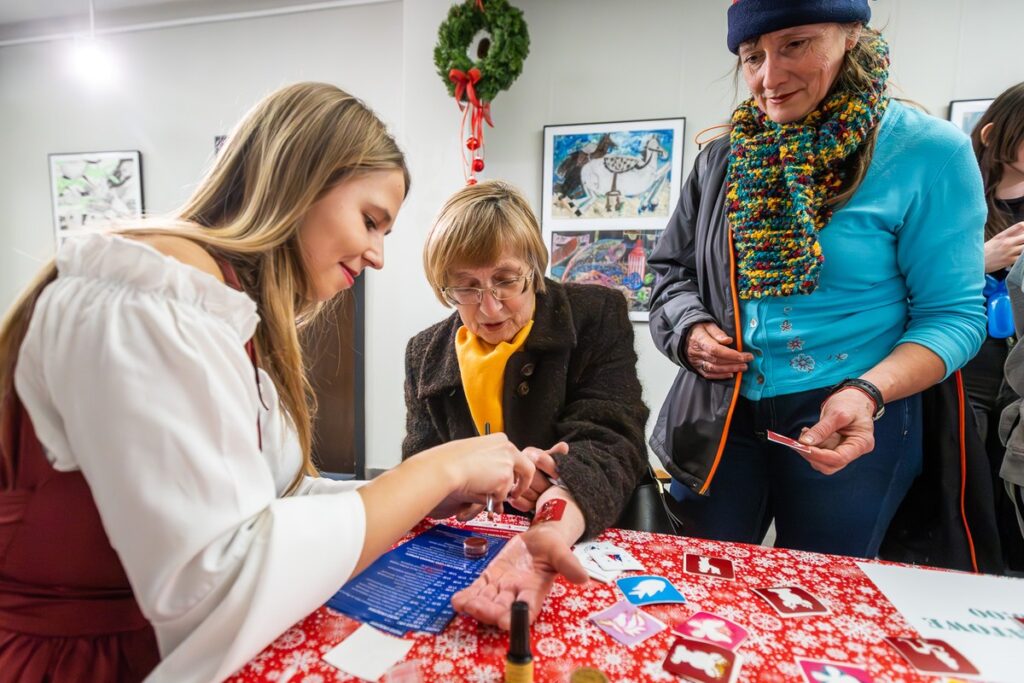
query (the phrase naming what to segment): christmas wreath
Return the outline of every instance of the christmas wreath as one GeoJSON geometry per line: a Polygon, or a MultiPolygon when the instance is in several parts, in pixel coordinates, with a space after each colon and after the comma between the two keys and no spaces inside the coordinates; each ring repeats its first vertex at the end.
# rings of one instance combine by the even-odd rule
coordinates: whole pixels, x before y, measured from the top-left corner
{"type": "Polygon", "coordinates": [[[473,84],[477,97],[484,102],[491,102],[500,91],[508,89],[522,71],[523,63],[529,52],[529,34],[521,10],[511,6],[504,0],[467,0],[450,8],[447,18],[439,27],[437,43],[434,50],[434,60],[438,73],[446,85],[449,93],[461,101],[468,90],[452,77],[453,70],[467,74],[475,68],[479,73],[479,79],[473,84]]]}
{"type": "Polygon", "coordinates": [[[522,71],[523,63],[529,52],[529,38],[526,24],[520,10],[509,5],[507,0],[485,0],[470,0],[450,7],[447,18],[439,27],[437,44],[434,50],[434,61],[440,76],[462,112],[461,134],[462,144],[470,153],[470,159],[463,153],[463,166],[468,185],[476,182],[474,174],[483,170],[484,122],[493,127],[490,108],[492,99],[501,91],[508,89],[522,71]]]}

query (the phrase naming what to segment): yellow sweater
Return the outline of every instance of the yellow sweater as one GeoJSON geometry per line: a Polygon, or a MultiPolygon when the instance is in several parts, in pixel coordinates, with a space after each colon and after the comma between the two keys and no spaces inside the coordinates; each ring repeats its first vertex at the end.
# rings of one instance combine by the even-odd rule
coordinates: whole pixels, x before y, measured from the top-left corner
{"type": "Polygon", "coordinates": [[[494,346],[475,335],[464,326],[458,330],[456,338],[456,351],[462,383],[472,417],[479,434],[486,434],[488,424],[490,433],[504,431],[502,407],[504,372],[508,359],[523,346],[533,326],[532,319],[517,333],[511,342],[502,342],[494,346]]]}

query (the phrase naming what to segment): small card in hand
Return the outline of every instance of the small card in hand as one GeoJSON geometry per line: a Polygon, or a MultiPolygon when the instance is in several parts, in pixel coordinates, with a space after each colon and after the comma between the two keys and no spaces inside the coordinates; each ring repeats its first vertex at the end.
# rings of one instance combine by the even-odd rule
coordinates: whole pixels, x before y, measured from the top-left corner
{"type": "Polygon", "coordinates": [[[786,436],[782,435],[770,430],[767,430],[766,435],[769,441],[786,446],[803,454],[810,454],[810,446],[803,444],[796,440],[786,436]]]}

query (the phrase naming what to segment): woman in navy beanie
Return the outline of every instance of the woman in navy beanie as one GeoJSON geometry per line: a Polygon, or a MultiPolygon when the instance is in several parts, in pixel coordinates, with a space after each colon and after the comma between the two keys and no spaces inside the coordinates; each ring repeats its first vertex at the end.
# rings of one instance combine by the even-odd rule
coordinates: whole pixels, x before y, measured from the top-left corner
{"type": "Polygon", "coordinates": [[[932,529],[934,495],[918,506],[907,497],[920,473],[949,454],[950,471],[959,477],[963,449],[953,434],[963,403],[933,431],[944,439],[934,449],[922,427],[927,409],[939,403],[922,399],[922,392],[938,384],[958,396],[956,371],[977,352],[986,328],[982,300],[982,231],[986,213],[982,184],[969,140],[956,128],[889,97],[889,51],[883,36],[867,26],[872,14],[866,0],[736,0],[728,9],[728,46],[752,95],[734,110],[728,139],[715,140],[699,155],[674,214],[648,263],[660,277],[651,299],[650,330],[657,346],[681,368],[659,416],[651,442],[673,478],[670,503],[688,535],[759,544],[774,519],[779,546],[864,557],[877,556],[890,528],[903,546],[902,558],[975,570],[990,557],[971,543],[987,534],[932,529]],[[905,528],[932,541],[917,547],[902,532],[905,499],[915,521],[905,528]]]}

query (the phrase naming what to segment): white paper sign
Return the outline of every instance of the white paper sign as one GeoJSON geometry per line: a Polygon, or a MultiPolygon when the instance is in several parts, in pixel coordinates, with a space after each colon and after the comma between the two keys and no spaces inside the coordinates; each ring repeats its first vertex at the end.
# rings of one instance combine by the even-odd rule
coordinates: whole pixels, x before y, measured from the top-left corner
{"type": "Polygon", "coordinates": [[[946,640],[980,670],[982,679],[996,683],[1015,683],[1022,680],[1022,654],[1024,650],[1024,625],[1015,618],[1024,616],[1024,580],[1004,577],[891,566],[869,563],[857,563],[860,568],[922,637],[946,640]]]}
{"type": "Polygon", "coordinates": [[[377,681],[395,664],[406,656],[414,642],[386,634],[364,623],[343,641],[322,656],[325,661],[347,673],[368,681],[377,681]]]}

